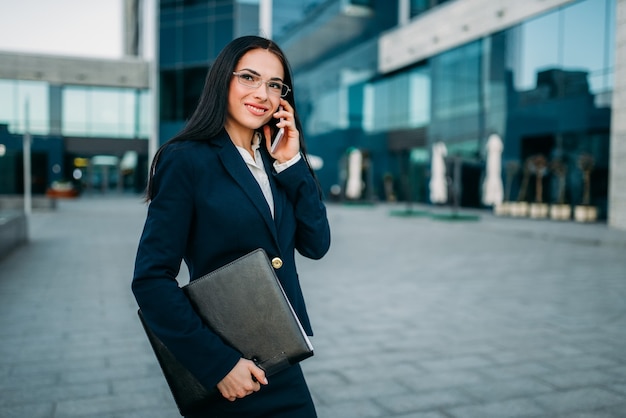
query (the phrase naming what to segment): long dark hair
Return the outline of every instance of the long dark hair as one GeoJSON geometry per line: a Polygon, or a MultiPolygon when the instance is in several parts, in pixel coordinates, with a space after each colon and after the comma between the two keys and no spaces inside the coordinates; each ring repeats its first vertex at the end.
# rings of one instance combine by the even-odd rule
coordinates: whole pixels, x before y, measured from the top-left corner
{"type": "Polygon", "coordinates": [[[235,39],[225,46],[215,60],[207,74],[204,87],[197,106],[181,131],[161,146],[156,153],[151,164],[146,192],[146,201],[152,200],[153,194],[153,176],[161,153],[166,146],[174,142],[187,141],[212,141],[224,128],[227,116],[227,112],[229,88],[232,74],[241,58],[248,52],[255,49],[263,49],[273,53],[281,61],[285,76],[284,81],[291,89],[284,98],[293,107],[296,127],[300,134],[300,146],[301,152],[311,172],[315,176],[307,157],[302,126],[296,108],[293,87],[293,80],[289,64],[283,52],[278,45],[271,40],[257,36],[244,36],[235,39]]]}

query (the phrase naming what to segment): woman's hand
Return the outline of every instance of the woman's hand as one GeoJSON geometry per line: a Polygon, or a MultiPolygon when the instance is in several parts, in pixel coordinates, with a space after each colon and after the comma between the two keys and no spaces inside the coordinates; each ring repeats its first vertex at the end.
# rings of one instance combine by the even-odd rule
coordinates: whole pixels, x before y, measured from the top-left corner
{"type": "Polygon", "coordinates": [[[232,402],[239,398],[243,398],[261,389],[261,384],[266,385],[268,382],[265,376],[265,372],[252,361],[242,358],[228,374],[216,385],[223,397],[232,402]]]}
{"type": "MultiPolygon", "coordinates": [[[[284,128],[285,132],[281,142],[273,153],[271,153],[272,157],[278,161],[278,163],[283,163],[288,161],[300,152],[299,132],[296,128],[295,123],[295,118],[293,113],[293,109],[287,100],[281,99],[280,105],[282,106],[282,110],[278,111],[272,116],[279,119],[282,118],[283,120],[277,123],[277,129],[284,128]]],[[[267,124],[263,129],[264,134],[268,151],[271,149],[271,141],[272,137],[270,128],[267,124]]]]}

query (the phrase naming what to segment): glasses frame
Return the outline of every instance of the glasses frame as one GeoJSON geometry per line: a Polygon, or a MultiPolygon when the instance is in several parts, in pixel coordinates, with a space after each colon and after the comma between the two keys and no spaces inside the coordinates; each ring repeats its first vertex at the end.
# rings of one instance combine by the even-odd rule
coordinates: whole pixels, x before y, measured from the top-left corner
{"type": "Polygon", "coordinates": [[[281,93],[277,95],[283,98],[287,96],[291,89],[289,86],[280,80],[264,80],[259,76],[253,73],[246,71],[235,71],[231,74],[236,77],[239,84],[252,89],[255,89],[259,87],[263,84],[265,84],[270,94],[274,94],[268,83],[272,82],[276,82],[280,83],[283,87],[281,93]],[[246,84],[244,80],[241,77],[241,75],[249,75],[254,77],[258,77],[259,81],[256,83],[250,82],[250,84],[246,84]]]}

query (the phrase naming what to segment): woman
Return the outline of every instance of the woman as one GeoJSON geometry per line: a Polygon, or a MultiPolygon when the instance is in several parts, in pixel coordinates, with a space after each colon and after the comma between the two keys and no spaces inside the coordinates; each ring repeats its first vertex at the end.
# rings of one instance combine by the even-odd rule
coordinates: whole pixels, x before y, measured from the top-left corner
{"type": "Polygon", "coordinates": [[[283,417],[296,418],[317,416],[300,367],[296,365],[269,378],[251,361],[245,359],[205,326],[194,312],[175,279],[183,259],[193,280],[257,248],[263,248],[271,259],[275,259],[276,273],[307,334],[312,335],[295,263],[295,250],[307,258],[319,259],[328,251],[330,243],[329,226],[319,187],[305,155],[301,124],[296,112],[291,74],[285,56],[276,44],[262,37],[249,36],[236,39],[226,46],[211,67],[197,108],[182,131],[159,149],[152,164],[147,191],[149,205],[147,217],[137,254],[132,289],[148,325],[178,359],[208,388],[217,387],[222,396],[215,407],[193,417],[283,417]],[[284,128],[284,136],[278,147],[270,154],[271,136],[277,128],[284,128]]]}

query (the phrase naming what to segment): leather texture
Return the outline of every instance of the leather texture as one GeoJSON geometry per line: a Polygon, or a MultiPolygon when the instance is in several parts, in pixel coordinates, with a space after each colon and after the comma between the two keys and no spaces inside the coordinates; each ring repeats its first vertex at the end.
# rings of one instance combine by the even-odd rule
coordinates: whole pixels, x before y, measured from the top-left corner
{"type": "Polygon", "coordinates": [[[153,349],[168,385],[181,415],[184,416],[201,410],[211,405],[220,395],[216,388],[208,389],[199,382],[192,373],[179,362],[170,351],[152,331],[146,323],[140,309],[138,314],[149,341],[153,349]]]}
{"type": "MultiPolygon", "coordinates": [[[[277,278],[271,263],[263,249],[257,249],[236,260],[187,284],[183,289],[191,304],[204,323],[226,343],[240,352],[244,358],[252,360],[270,376],[313,355],[313,347],[289,302],[277,278]]],[[[185,415],[206,406],[219,395],[216,389],[207,389],[171,354],[167,348],[149,328],[139,310],[140,318],[181,414],[185,415]]]]}
{"type": "Polygon", "coordinates": [[[270,375],[289,367],[289,365],[312,355],[313,349],[286,297],[264,250],[257,249],[233,262],[190,283],[183,288],[195,310],[206,324],[227,343],[242,353],[243,357],[254,361],[270,375]]]}

